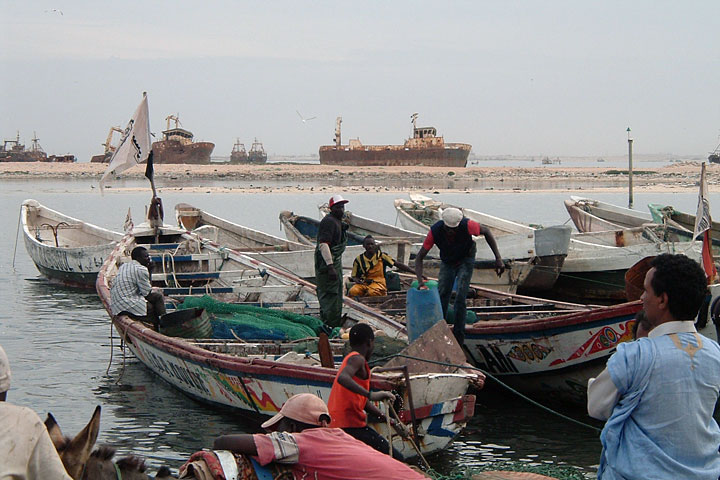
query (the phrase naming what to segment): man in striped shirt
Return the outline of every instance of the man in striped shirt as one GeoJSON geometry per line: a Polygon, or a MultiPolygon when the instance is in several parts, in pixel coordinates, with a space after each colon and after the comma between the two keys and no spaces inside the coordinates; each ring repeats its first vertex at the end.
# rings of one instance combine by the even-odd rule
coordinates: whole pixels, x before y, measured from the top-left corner
{"type": "Polygon", "coordinates": [[[160,322],[158,318],[166,313],[163,296],[161,292],[153,291],[150,281],[150,271],[152,267],[152,262],[147,250],[141,246],[134,248],[131,254],[132,261],[121,265],[111,287],[111,308],[113,315],[127,315],[135,320],[152,323],[156,325],[160,322]]]}

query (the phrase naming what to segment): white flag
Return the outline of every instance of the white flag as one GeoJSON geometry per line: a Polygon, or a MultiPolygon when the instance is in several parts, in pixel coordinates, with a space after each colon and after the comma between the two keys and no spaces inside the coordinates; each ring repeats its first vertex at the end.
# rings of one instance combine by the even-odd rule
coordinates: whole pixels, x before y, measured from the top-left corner
{"type": "Polygon", "coordinates": [[[695,219],[694,232],[693,238],[696,238],[711,227],[711,221],[709,199],[707,198],[708,190],[705,172],[706,166],[704,161],[701,166],[701,173],[700,186],[697,210],[695,219]]]}
{"type": "Polygon", "coordinates": [[[112,156],[108,168],[100,180],[101,189],[108,176],[113,173],[118,174],[138,164],[146,161],[151,149],[147,95],[143,94],[143,99],[124,130],[119,144],[112,156]]]}

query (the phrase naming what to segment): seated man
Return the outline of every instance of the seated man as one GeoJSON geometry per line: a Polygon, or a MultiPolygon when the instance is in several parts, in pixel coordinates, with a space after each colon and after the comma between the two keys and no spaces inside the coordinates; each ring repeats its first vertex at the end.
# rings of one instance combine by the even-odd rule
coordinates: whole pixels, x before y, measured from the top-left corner
{"type": "Polygon", "coordinates": [[[262,428],[272,432],[268,434],[246,434],[222,436],[216,439],[213,446],[213,450],[228,450],[238,453],[254,456],[262,466],[274,462],[293,465],[294,478],[304,478],[321,480],[359,478],[371,480],[399,479],[408,480],[425,479],[427,477],[385,454],[379,452],[352,437],[339,428],[324,428],[331,420],[326,406],[320,398],[310,393],[306,393],[293,396],[286,401],[277,415],[262,424],[262,428]]]}
{"type": "Polygon", "coordinates": [[[367,235],[363,241],[363,245],[365,252],[359,255],[354,261],[351,276],[349,280],[355,284],[348,291],[348,296],[382,296],[387,295],[387,288],[385,274],[386,267],[397,267],[398,270],[415,274],[415,270],[404,264],[395,260],[388,255],[382,252],[371,235],[367,235]]]}
{"type": "Polygon", "coordinates": [[[162,293],[158,291],[153,291],[150,281],[150,271],[152,267],[152,262],[146,248],[139,246],[134,248],[131,254],[132,261],[120,266],[118,273],[111,286],[111,309],[114,316],[121,315],[127,315],[135,320],[152,323],[156,325],[160,322],[158,318],[166,313],[164,299],[162,293]]]}

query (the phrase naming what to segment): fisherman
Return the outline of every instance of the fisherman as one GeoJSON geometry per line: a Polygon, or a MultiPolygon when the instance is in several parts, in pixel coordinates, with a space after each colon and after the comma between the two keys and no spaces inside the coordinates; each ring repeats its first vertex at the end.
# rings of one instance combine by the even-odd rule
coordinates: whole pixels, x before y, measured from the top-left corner
{"type": "Polygon", "coordinates": [[[415,274],[415,270],[404,264],[395,260],[389,255],[382,252],[372,236],[368,234],[363,241],[363,245],[365,252],[360,254],[354,261],[351,276],[349,280],[355,284],[349,289],[348,296],[382,296],[387,295],[388,290],[386,281],[385,272],[386,267],[396,267],[398,270],[415,274]]]}
{"type": "Polygon", "coordinates": [[[8,358],[4,350],[0,345],[0,479],[29,480],[73,480],[66,471],[46,427],[36,413],[30,408],[15,405],[6,401],[11,379],[11,373],[8,358]]]}
{"type": "Polygon", "coordinates": [[[426,479],[427,477],[387,455],[382,454],[347,434],[339,428],[324,428],[332,421],[327,407],[319,397],[309,393],[305,393],[291,396],[274,417],[262,424],[262,428],[272,432],[268,434],[245,434],[221,436],[214,441],[213,450],[227,450],[255,457],[262,466],[272,462],[292,465],[294,478],[310,478],[320,480],[334,480],[354,478],[361,478],[371,480],[402,479],[407,480],[426,479]]]}
{"type": "Polygon", "coordinates": [[[111,287],[111,309],[113,316],[126,315],[138,321],[148,322],[158,326],[160,317],[166,313],[164,298],[160,291],[152,288],[150,281],[150,272],[152,268],[152,261],[147,250],[141,246],[136,246],[131,253],[132,261],[121,265],[111,287]]]}
{"type": "Polygon", "coordinates": [[[344,214],[345,204],[349,202],[339,195],[335,195],[330,198],[328,204],[330,211],[321,221],[318,228],[317,243],[314,262],[316,283],[317,287],[316,291],[320,307],[320,318],[326,326],[331,328],[342,326],[342,299],[343,295],[342,268],[342,255],[345,250],[347,242],[347,235],[346,231],[348,227],[342,220],[344,214]]]}
{"type": "Polygon", "coordinates": [[[681,479],[718,479],[720,475],[720,429],[712,414],[720,393],[720,347],[716,342],[697,333],[694,321],[708,288],[705,273],[698,263],[683,255],[662,254],[654,259],[644,281],[644,291],[641,298],[650,329],[648,337],[619,344],[602,372],[588,383],[588,414],[594,418],[607,420],[600,437],[603,448],[598,471],[598,479],[674,478],[681,479]],[[642,452],[642,461],[638,461],[637,452],[642,452]]]}
{"type": "MultiPolygon", "coordinates": [[[[332,386],[328,402],[328,408],[332,418],[331,427],[340,428],[353,437],[369,445],[380,452],[387,454],[390,447],[389,442],[376,431],[368,426],[368,413],[381,422],[386,422],[388,418],[372,403],[385,400],[394,401],[395,397],[391,392],[385,391],[370,392],[370,369],[368,363],[374,349],[374,343],[375,337],[372,329],[368,324],[358,323],[351,328],[349,334],[349,342],[352,350],[344,359],[339,369],[332,386]]],[[[399,460],[403,460],[402,455],[393,448],[393,457],[399,460]]],[[[391,424],[395,423],[393,418],[391,424]]]]}
{"type": "Polygon", "coordinates": [[[438,289],[444,318],[447,318],[449,303],[453,287],[456,281],[456,296],[454,304],[454,321],[453,332],[460,346],[464,343],[464,334],[466,314],[466,299],[475,263],[476,245],[473,236],[483,235],[495,257],[495,270],[498,276],[502,275],[505,269],[504,263],[500,254],[494,237],[490,229],[474,221],[464,217],[462,212],[456,208],[445,208],[442,213],[441,220],[432,225],[415,259],[415,268],[419,289],[425,288],[423,274],[423,260],[432,247],[436,244],[440,252],[441,262],[438,283],[438,289]]]}

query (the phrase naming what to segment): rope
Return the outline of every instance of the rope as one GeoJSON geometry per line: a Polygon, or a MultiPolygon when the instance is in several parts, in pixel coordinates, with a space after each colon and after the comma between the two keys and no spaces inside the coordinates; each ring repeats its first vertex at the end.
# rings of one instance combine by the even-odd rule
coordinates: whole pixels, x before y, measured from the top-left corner
{"type": "Polygon", "coordinates": [[[545,411],[577,425],[593,430],[601,433],[601,429],[579,421],[554,410],[528,397],[506,384],[490,373],[480,368],[472,366],[453,364],[445,362],[435,361],[403,354],[396,354],[374,360],[370,363],[384,363],[392,358],[397,357],[420,361],[432,364],[462,369],[476,370],[482,373],[487,377],[498,383],[501,386],[514,394],[545,411]]]}
{"type": "Polygon", "coordinates": [[[15,243],[13,257],[12,265],[13,271],[15,268],[15,262],[17,247],[19,232],[20,225],[21,223],[22,209],[21,209],[18,215],[17,229],[16,230],[15,243]]]}

